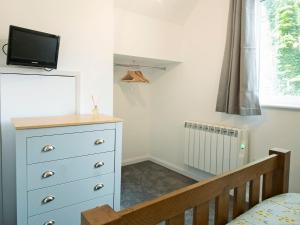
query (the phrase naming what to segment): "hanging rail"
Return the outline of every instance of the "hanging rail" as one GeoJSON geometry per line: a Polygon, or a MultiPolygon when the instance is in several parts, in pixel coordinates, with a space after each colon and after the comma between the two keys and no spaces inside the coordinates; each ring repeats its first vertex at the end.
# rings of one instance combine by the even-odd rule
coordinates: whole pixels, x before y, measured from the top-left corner
{"type": "Polygon", "coordinates": [[[166,67],[154,66],[145,65],[133,64],[125,64],[115,63],[114,65],[118,67],[135,68],[143,68],[156,69],[166,71],[167,69],[166,67]]]}

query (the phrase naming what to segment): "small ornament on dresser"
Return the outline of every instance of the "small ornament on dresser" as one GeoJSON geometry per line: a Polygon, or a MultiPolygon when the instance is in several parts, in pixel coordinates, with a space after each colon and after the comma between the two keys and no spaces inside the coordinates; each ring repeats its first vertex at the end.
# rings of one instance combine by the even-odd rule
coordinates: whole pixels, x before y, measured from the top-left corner
{"type": "Polygon", "coordinates": [[[100,115],[99,108],[97,104],[96,103],[94,96],[92,96],[93,109],[92,110],[92,115],[96,117],[100,115]]]}

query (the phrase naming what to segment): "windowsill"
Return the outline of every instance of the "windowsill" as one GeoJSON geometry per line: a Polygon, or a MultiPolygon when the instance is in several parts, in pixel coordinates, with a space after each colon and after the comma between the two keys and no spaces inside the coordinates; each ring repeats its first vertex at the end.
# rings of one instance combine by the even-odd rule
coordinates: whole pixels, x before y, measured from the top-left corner
{"type": "Polygon", "coordinates": [[[260,98],[261,106],[264,108],[272,108],[283,109],[296,110],[300,110],[300,96],[292,96],[268,95],[263,95],[265,96],[260,96],[260,98]]]}
{"type": "Polygon", "coordinates": [[[274,104],[262,103],[261,106],[263,108],[267,108],[282,109],[298,110],[300,110],[300,106],[296,105],[292,105],[280,104],[274,104]]]}

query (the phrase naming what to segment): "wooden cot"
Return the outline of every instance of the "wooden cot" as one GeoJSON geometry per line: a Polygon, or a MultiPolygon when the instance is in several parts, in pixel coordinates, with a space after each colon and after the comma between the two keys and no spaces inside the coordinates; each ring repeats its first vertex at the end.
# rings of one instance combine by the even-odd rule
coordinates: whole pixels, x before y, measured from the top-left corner
{"type": "Polygon", "coordinates": [[[82,213],[82,225],[155,225],[163,221],[168,225],[184,225],[185,211],[189,209],[193,209],[193,225],[208,225],[209,221],[209,201],[215,201],[215,210],[214,219],[215,225],[224,225],[228,222],[229,212],[232,212],[232,218],[235,218],[263,200],[276,195],[288,192],[290,159],[290,151],[279,149],[270,149],[269,156],[238,169],[219,176],[214,177],[180,189],[160,197],[128,208],[118,212],[116,212],[108,205],[101,206],[82,213]],[[231,198],[230,190],[234,190],[231,198]],[[248,184],[249,188],[245,188],[248,184]]]}

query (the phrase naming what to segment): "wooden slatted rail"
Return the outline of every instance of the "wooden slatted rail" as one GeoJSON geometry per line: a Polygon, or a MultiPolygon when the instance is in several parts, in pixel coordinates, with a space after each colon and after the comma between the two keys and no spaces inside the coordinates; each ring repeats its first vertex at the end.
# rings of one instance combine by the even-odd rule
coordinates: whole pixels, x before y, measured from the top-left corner
{"type": "Polygon", "coordinates": [[[184,225],[185,210],[193,209],[193,225],[207,225],[209,222],[209,202],[215,200],[215,225],[223,225],[228,222],[230,202],[230,190],[234,190],[233,203],[233,219],[245,211],[246,199],[246,185],[249,181],[249,207],[252,207],[261,201],[261,197],[265,199],[275,195],[288,192],[290,157],[290,151],[279,149],[272,149],[269,156],[265,158],[251,163],[239,169],[197,183],[180,189],[160,197],[128,208],[116,213],[110,206],[106,205],[92,209],[82,213],[82,225],[155,225],[165,220],[167,225],[184,225]],[[261,177],[263,177],[262,188],[262,194],[261,191],[261,177]]]}

